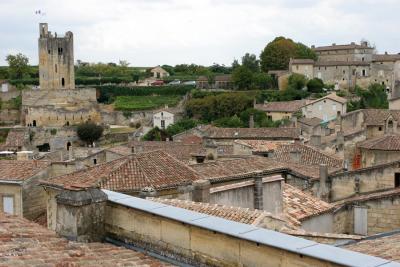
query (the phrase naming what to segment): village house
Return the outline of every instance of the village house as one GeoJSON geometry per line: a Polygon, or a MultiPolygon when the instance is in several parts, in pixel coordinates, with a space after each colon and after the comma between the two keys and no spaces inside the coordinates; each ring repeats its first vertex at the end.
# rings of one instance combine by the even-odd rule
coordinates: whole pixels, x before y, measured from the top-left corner
{"type": "Polygon", "coordinates": [[[226,74],[224,75],[217,75],[211,79],[205,76],[201,76],[197,78],[196,84],[196,88],[201,89],[234,89],[234,84],[233,82],[230,74],[226,74]]]}
{"type": "Polygon", "coordinates": [[[269,102],[268,102],[261,104],[255,104],[254,107],[255,109],[260,110],[265,112],[268,118],[274,121],[286,119],[287,120],[297,116],[301,117],[301,108],[306,105],[307,101],[308,100],[294,100],[292,101],[269,102]]]}
{"type": "MultiPolygon", "coordinates": [[[[361,161],[361,167],[368,167],[400,160],[400,135],[385,135],[383,136],[374,138],[361,142],[357,143],[357,148],[356,157],[360,157],[361,161]]],[[[400,179],[399,184],[400,186],[400,179]]]]}
{"type": "Polygon", "coordinates": [[[162,79],[168,77],[170,74],[165,70],[161,67],[159,66],[157,66],[153,68],[150,71],[151,75],[152,73],[152,78],[157,79],[162,79]]]}
{"type": "Polygon", "coordinates": [[[157,127],[160,129],[165,129],[170,125],[176,122],[176,116],[175,112],[170,109],[166,108],[167,109],[162,109],[158,111],[154,112],[153,117],[153,127],[157,127]]]}
{"type": "Polygon", "coordinates": [[[343,115],[346,114],[347,105],[346,107],[347,99],[338,96],[334,93],[331,93],[331,94],[313,101],[307,103],[301,108],[303,116],[307,118],[319,118],[325,122],[336,119],[339,113],[343,115]]]}
{"type": "Polygon", "coordinates": [[[50,162],[43,161],[21,160],[0,160],[0,202],[1,212],[12,214],[27,218],[33,220],[42,215],[46,211],[46,206],[44,190],[38,185],[40,180],[44,180],[48,178],[50,173],[50,162]]]}
{"type": "Polygon", "coordinates": [[[323,120],[315,117],[311,118],[302,117],[297,120],[297,124],[298,126],[301,130],[302,135],[308,135],[306,136],[317,135],[323,136],[328,133],[329,135],[327,127],[323,126],[323,120]]]}

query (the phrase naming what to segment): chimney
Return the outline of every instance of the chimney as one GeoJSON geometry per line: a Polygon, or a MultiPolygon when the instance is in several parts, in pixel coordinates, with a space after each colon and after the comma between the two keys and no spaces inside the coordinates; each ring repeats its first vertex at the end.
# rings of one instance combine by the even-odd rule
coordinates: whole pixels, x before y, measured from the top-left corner
{"type": "Polygon", "coordinates": [[[157,192],[153,187],[149,186],[147,187],[142,188],[139,194],[139,197],[142,198],[146,199],[148,197],[155,197],[157,196],[157,192]]]}
{"type": "Polygon", "coordinates": [[[56,218],[56,222],[55,231],[60,235],[72,240],[80,242],[101,242],[105,235],[105,231],[104,227],[105,223],[105,210],[107,198],[107,195],[98,188],[88,188],[83,190],[64,190],[56,196],[57,210],[54,215],[56,218]]]}
{"type": "Polygon", "coordinates": [[[328,173],[328,168],[326,164],[321,164],[319,170],[319,187],[317,195],[320,198],[326,201],[329,200],[329,196],[328,173]]]}
{"type": "Polygon", "coordinates": [[[301,156],[301,152],[298,150],[293,150],[295,151],[290,151],[290,160],[295,163],[300,163],[301,156]]]}
{"type": "Polygon", "coordinates": [[[209,180],[207,180],[201,179],[203,180],[198,180],[193,182],[193,188],[194,188],[192,196],[193,200],[193,201],[198,202],[210,203],[210,191],[211,185],[209,180]]]}
{"type": "Polygon", "coordinates": [[[310,145],[316,147],[320,147],[321,145],[321,136],[319,135],[311,135],[310,138],[310,145]]]}
{"type": "Polygon", "coordinates": [[[282,214],[283,210],[283,192],[284,180],[281,175],[275,175],[277,176],[266,177],[262,179],[263,183],[263,210],[270,212],[275,215],[282,214]]]}
{"type": "Polygon", "coordinates": [[[262,179],[263,181],[261,174],[256,174],[256,175],[254,178],[254,209],[263,210],[263,201],[264,203],[263,196],[263,184],[262,179]]]}
{"type": "Polygon", "coordinates": [[[338,125],[339,131],[343,131],[342,119],[341,112],[342,111],[337,111],[336,122],[337,127],[338,125]]]}
{"type": "Polygon", "coordinates": [[[254,114],[250,114],[249,121],[249,128],[254,128],[254,114]]]}

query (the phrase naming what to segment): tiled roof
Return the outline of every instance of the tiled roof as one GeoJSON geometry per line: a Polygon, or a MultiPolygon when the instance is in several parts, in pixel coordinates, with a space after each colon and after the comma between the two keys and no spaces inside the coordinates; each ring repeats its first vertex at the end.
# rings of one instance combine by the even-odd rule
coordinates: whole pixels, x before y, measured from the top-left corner
{"type": "Polygon", "coordinates": [[[191,134],[193,135],[187,134],[189,135],[183,135],[178,142],[178,143],[187,144],[201,144],[202,142],[202,138],[197,135],[191,134]]]}
{"type": "Polygon", "coordinates": [[[342,97],[337,96],[336,93],[332,93],[327,95],[326,96],[315,100],[307,103],[306,106],[319,102],[326,99],[330,99],[343,104],[347,103],[347,99],[346,99],[342,97]]]}
{"type": "Polygon", "coordinates": [[[380,62],[387,61],[396,61],[400,60],[400,54],[376,54],[378,55],[373,55],[373,57],[372,61],[382,61],[380,62]]]}
{"type": "Polygon", "coordinates": [[[269,102],[261,104],[256,104],[255,108],[263,111],[270,112],[295,112],[300,110],[307,102],[306,100],[295,100],[291,101],[287,101],[269,102]]]}
{"type": "Polygon", "coordinates": [[[149,198],[149,200],[154,201],[165,204],[198,212],[210,215],[219,217],[230,220],[257,226],[265,217],[269,217],[273,219],[283,221],[283,219],[279,217],[275,216],[270,213],[265,211],[246,208],[227,206],[218,204],[214,204],[175,199],[149,198]]]}
{"type": "Polygon", "coordinates": [[[361,45],[353,43],[350,44],[340,45],[322,46],[314,48],[313,49],[313,50],[318,51],[338,50],[347,49],[373,49],[370,47],[361,45]]]}
{"type": "Polygon", "coordinates": [[[400,233],[398,232],[392,234],[386,235],[379,235],[367,238],[367,239],[346,245],[343,248],[373,256],[380,257],[389,260],[400,262],[400,233]]]}
{"type": "Polygon", "coordinates": [[[366,140],[361,142],[357,144],[358,147],[371,150],[375,150],[394,151],[400,151],[400,136],[398,135],[384,135],[386,136],[382,136],[371,139],[366,140]]]}
{"type": "Polygon", "coordinates": [[[315,197],[310,194],[306,193],[295,187],[288,184],[284,184],[283,196],[284,210],[285,214],[293,221],[294,220],[302,221],[310,217],[319,215],[333,210],[334,206],[320,199],[315,197]]]}
{"type": "Polygon", "coordinates": [[[315,126],[320,125],[323,121],[322,119],[314,117],[312,118],[307,118],[303,117],[298,119],[298,123],[300,123],[310,126],[315,126]]]}
{"type": "Polygon", "coordinates": [[[119,146],[114,146],[110,148],[106,149],[106,150],[120,155],[125,156],[132,154],[132,148],[126,145],[117,145],[119,146]]]}
{"type": "Polygon", "coordinates": [[[293,141],[277,141],[259,140],[234,140],[235,143],[247,146],[255,152],[271,152],[275,150],[279,145],[292,143],[291,142],[293,141]]]}
{"type": "Polygon", "coordinates": [[[0,160],[0,180],[15,181],[22,181],[27,179],[35,175],[41,171],[45,169],[50,165],[50,161],[44,161],[22,160],[0,160]]]}
{"type": "Polygon", "coordinates": [[[291,59],[290,62],[292,64],[313,64],[316,62],[312,59],[291,59]]]}
{"type": "Polygon", "coordinates": [[[305,145],[295,143],[293,144],[284,144],[280,145],[275,149],[274,154],[274,158],[282,162],[290,162],[309,165],[316,165],[325,164],[330,167],[339,168],[343,167],[343,160],[340,159],[332,155],[329,155],[313,147],[305,145]],[[298,161],[292,158],[292,153],[299,153],[298,161]]]}
{"type": "Polygon", "coordinates": [[[174,142],[168,141],[170,142],[158,141],[134,141],[129,144],[129,146],[134,148],[135,153],[153,151],[157,150],[161,150],[167,153],[184,162],[188,163],[191,159],[193,154],[205,154],[205,150],[201,144],[183,144],[178,142],[174,142]]]}
{"type": "Polygon", "coordinates": [[[364,115],[364,121],[366,125],[384,125],[385,120],[387,120],[392,115],[393,119],[399,121],[400,117],[400,111],[398,110],[377,109],[364,109],[362,111],[364,115]]]}
{"type": "MultiPolygon", "coordinates": [[[[226,181],[253,177],[256,172],[275,173],[289,172],[294,175],[308,179],[315,180],[319,179],[319,165],[308,165],[274,160],[273,158],[269,158],[258,156],[250,156],[252,157],[219,160],[198,164],[196,164],[190,166],[206,179],[208,179],[213,182],[222,181],[226,181]]],[[[328,173],[337,172],[340,168],[328,167],[328,173]]]]}
{"type": "Polygon", "coordinates": [[[317,61],[315,64],[316,67],[331,66],[369,66],[370,64],[369,62],[363,61],[317,61]]]}
{"type": "Polygon", "coordinates": [[[160,189],[174,188],[180,185],[188,184],[196,180],[201,179],[200,175],[187,165],[171,156],[165,152],[159,151],[146,152],[131,155],[122,158],[65,175],[46,181],[41,182],[44,185],[76,189],[100,186],[101,188],[121,192],[136,192],[145,187],[152,187],[157,190],[160,189]]]}
{"type": "Polygon", "coordinates": [[[335,202],[331,203],[337,207],[338,207],[355,202],[362,202],[372,200],[385,198],[389,198],[395,196],[400,196],[400,187],[396,188],[383,190],[364,194],[363,194],[335,202]]]}
{"type": "Polygon", "coordinates": [[[208,130],[206,137],[214,139],[299,139],[300,133],[299,128],[288,128],[290,127],[284,128],[225,128],[213,127],[208,130]]]}
{"type": "Polygon", "coordinates": [[[19,149],[17,148],[22,147],[25,145],[26,135],[26,131],[21,129],[11,129],[8,134],[5,142],[4,147],[8,149],[19,149]]]}
{"type": "Polygon", "coordinates": [[[15,216],[0,213],[0,266],[31,266],[35,267],[50,266],[142,266],[156,267],[161,266],[172,266],[142,253],[108,244],[104,243],[82,243],[70,241],[60,237],[54,232],[26,219],[15,216]]]}

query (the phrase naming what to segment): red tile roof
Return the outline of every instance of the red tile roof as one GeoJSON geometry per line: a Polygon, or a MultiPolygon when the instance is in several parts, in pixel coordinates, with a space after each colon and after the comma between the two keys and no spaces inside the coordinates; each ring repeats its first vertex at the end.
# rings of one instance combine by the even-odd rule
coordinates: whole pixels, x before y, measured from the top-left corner
{"type": "Polygon", "coordinates": [[[306,100],[294,100],[292,101],[287,101],[269,102],[261,104],[256,104],[255,107],[257,109],[268,112],[287,112],[291,113],[299,111],[307,102],[306,100]]]}
{"type": "Polygon", "coordinates": [[[400,135],[384,135],[386,136],[382,136],[371,139],[366,140],[361,142],[357,144],[357,147],[370,150],[374,150],[393,151],[400,151],[400,135]]]}
{"type": "Polygon", "coordinates": [[[309,165],[316,165],[325,164],[330,167],[339,168],[343,167],[343,160],[338,158],[333,155],[329,155],[313,147],[305,145],[295,143],[293,144],[284,144],[280,145],[275,149],[274,154],[274,158],[282,162],[290,162],[309,165]],[[299,153],[299,158],[298,162],[292,158],[291,153],[299,153]]]}
{"type": "Polygon", "coordinates": [[[304,192],[297,188],[285,183],[283,192],[284,204],[284,212],[288,218],[292,221],[303,221],[308,218],[329,212],[333,211],[334,206],[308,193],[304,192]]]}
{"type": "Polygon", "coordinates": [[[145,187],[152,187],[157,190],[162,189],[174,188],[180,185],[190,184],[191,182],[203,178],[191,168],[163,151],[157,151],[139,153],[124,157],[119,159],[65,175],[46,181],[41,182],[44,185],[62,187],[73,189],[85,188],[98,186],[102,188],[120,192],[136,192],[145,187]]]}
{"type": "Polygon", "coordinates": [[[212,127],[207,131],[206,138],[217,139],[262,139],[266,140],[270,139],[281,139],[292,140],[299,139],[300,135],[300,130],[297,128],[289,128],[291,127],[283,128],[226,128],[212,127]]]}
{"type": "Polygon", "coordinates": [[[0,160],[0,180],[15,181],[23,181],[30,178],[35,175],[44,170],[51,164],[49,161],[45,161],[23,160],[0,160]]]}
{"type": "Polygon", "coordinates": [[[35,267],[50,266],[136,266],[147,266],[151,267],[172,266],[142,253],[108,244],[102,243],[82,243],[70,241],[66,239],[58,237],[54,232],[26,219],[15,216],[0,213],[0,266],[31,266],[35,267]]]}
{"type": "Polygon", "coordinates": [[[388,260],[400,262],[400,233],[399,232],[388,235],[378,235],[375,237],[370,237],[364,240],[346,245],[343,248],[373,256],[380,257],[388,260]]]}
{"type": "Polygon", "coordinates": [[[361,202],[385,198],[390,198],[394,196],[400,196],[400,187],[397,188],[389,189],[363,194],[360,194],[360,195],[348,198],[335,202],[331,203],[337,207],[338,207],[355,202],[361,202]]]}
{"type": "Polygon", "coordinates": [[[248,147],[253,150],[251,151],[258,152],[271,152],[278,148],[280,145],[285,144],[289,144],[293,141],[278,141],[258,140],[236,140],[235,143],[243,145],[248,147]]]}

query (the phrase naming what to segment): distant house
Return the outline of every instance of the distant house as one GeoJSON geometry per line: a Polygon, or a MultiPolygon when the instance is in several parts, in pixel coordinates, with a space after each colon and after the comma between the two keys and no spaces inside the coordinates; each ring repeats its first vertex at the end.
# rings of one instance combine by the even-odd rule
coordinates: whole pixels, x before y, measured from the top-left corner
{"type": "Polygon", "coordinates": [[[204,76],[200,76],[197,80],[197,88],[200,89],[233,89],[234,85],[230,74],[225,74],[227,75],[217,75],[212,79],[207,78],[209,77],[204,76]]]}
{"type": "Polygon", "coordinates": [[[161,110],[153,114],[153,127],[157,127],[160,129],[166,129],[167,127],[175,122],[175,114],[169,111],[165,110],[161,110]]]}
{"type": "Polygon", "coordinates": [[[25,217],[32,220],[37,218],[45,212],[46,208],[44,197],[44,191],[38,184],[40,179],[45,179],[49,176],[50,170],[50,161],[14,160],[0,160],[0,202],[1,212],[17,215],[21,217],[25,217]]]}
{"type": "Polygon", "coordinates": [[[151,73],[153,78],[157,79],[161,79],[169,76],[169,73],[161,67],[159,66],[153,68],[150,70],[150,74],[151,73]]]}
{"type": "Polygon", "coordinates": [[[0,88],[1,86],[0,92],[8,92],[9,90],[9,83],[5,80],[0,80],[0,88]]]}
{"type": "Polygon", "coordinates": [[[363,168],[392,162],[400,160],[400,136],[398,135],[390,134],[366,140],[357,144],[357,147],[361,156],[361,165],[363,168]]]}
{"type": "Polygon", "coordinates": [[[326,122],[335,119],[338,115],[338,114],[342,115],[346,114],[347,103],[346,99],[338,96],[334,93],[333,93],[308,103],[302,107],[302,111],[303,115],[307,118],[317,118],[321,119],[326,122]]]}
{"type": "Polygon", "coordinates": [[[302,107],[306,105],[306,100],[294,100],[292,101],[270,102],[265,103],[261,104],[255,104],[254,108],[265,112],[268,118],[274,121],[278,120],[287,119],[291,119],[296,113],[300,112],[302,107]]]}

